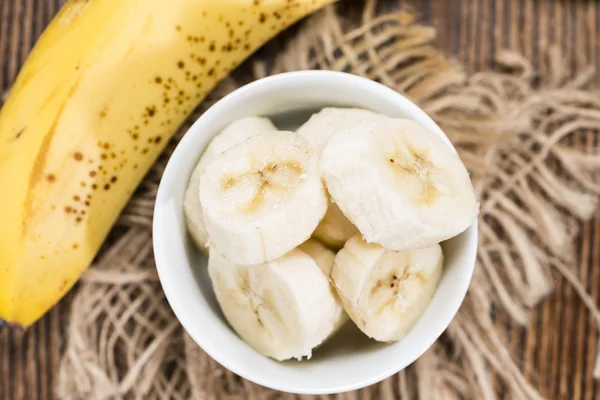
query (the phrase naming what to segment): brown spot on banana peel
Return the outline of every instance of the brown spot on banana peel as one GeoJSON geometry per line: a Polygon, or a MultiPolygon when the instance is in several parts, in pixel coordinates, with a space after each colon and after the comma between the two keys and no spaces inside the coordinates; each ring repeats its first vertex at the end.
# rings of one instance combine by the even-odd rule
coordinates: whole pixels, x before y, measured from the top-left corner
{"type": "Polygon", "coordinates": [[[25,128],[26,127],[22,128],[18,131],[14,137],[14,139],[19,139],[25,130],[25,128]]]}
{"type": "Polygon", "coordinates": [[[105,107],[103,107],[99,114],[99,119],[103,119],[106,118],[108,111],[108,109],[106,105],[105,107]]]}

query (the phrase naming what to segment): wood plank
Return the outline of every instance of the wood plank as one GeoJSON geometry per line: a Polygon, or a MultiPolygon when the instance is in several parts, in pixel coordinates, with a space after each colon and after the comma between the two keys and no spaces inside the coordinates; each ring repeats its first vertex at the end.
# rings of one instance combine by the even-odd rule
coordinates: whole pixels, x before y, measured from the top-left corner
{"type": "Polygon", "coordinates": [[[0,400],[8,400],[8,394],[10,391],[9,385],[10,379],[9,373],[10,367],[10,359],[6,353],[10,347],[10,341],[7,328],[0,328],[0,400]]]}
{"type": "MultiPolygon", "coordinates": [[[[558,344],[560,351],[560,360],[557,364],[556,374],[553,377],[557,384],[556,394],[561,398],[565,398],[569,392],[569,386],[572,376],[567,377],[565,373],[566,370],[572,371],[572,360],[570,356],[573,350],[572,338],[572,329],[574,318],[574,312],[569,305],[573,303],[573,298],[574,294],[571,286],[567,283],[561,280],[560,284],[563,288],[563,295],[562,300],[559,304],[561,315],[562,313],[561,321],[563,321],[562,330],[558,344]]],[[[572,43],[572,32],[570,28],[568,15],[569,11],[568,3],[560,2],[554,2],[555,14],[555,24],[559,24],[561,29],[552,31],[560,36],[553,36],[553,42],[558,42],[560,44],[564,60],[565,67],[570,67],[572,59],[571,53],[565,43],[572,43]]],[[[577,265],[578,254],[574,261],[577,265]]]]}
{"type": "MultiPolygon", "coordinates": [[[[587,318],[586,331],[587,340],[584,344],[586,351],[586,376],[583,387],[583,398],[586,400],[596,399],[600,390],[600,382],[596,381],[589,381],[589,377],[594,368],[596,356],[600,351],[598,347],[598,328],[594,322],[587,318]]],[[[591,271],[587,286],[593,299],[596,299],[596,304],[600,303],[600,245],[600,216],[598,214],[590,223],[590,232],[588,233],[590,242],[594,244],[588,257],[588,265],[591,271]]],[[[594,1],[589,1],[585,13],[587,15],[586,24],[590,40],[588,60],[595,64],[596,68],[600,67],[600,53],[599,49],[600,27],[600,2],[594,1]]],[[[588,145],[592,148],[596,148],[600,145],[600,141],[597,136],[594,141],[590,140],[588,145]]],[[[600,73],[596,74],[596,85],[600,87],[600,73]]],[[[596,179],[600,178],[600,174],[596,174],[596,179]]]]}
{"type": "MultiPolygon", "coordinates": [[[[547,350],[552,347],[553,330],[542,332],[540,343],[538,350],[538,371],[540,379],[539,388],[542,395],[549,397],[549,393],[550,380],[548,371],[552,363],[551,352],[547,350]]],[[[552,298],[541,306],[542,312],[542,319],[539,327],[551,326],[551,316],[554,315],[553,310],[556,294],[552,298]]],[[[548,18],[538,18],[538,40],[537,47],[543,49],[546,45],[546,38],[548,34],[548,18]]],[[[547,15],[547,2],[538,2],[537,16],[547,15]]],[[[538,55],[538,63],[537,68],[543,75],[545,72],[545,65],[542,59],[543,55],[538,55]]]]}
{"type": "MultiPolygon", "coordinates": [[[[527,29],[524,24],[526,10],[523,7],[521,0],[510,0],[507,14],[509,18],[503,28],[505,29],[508,37],[507,46],[503,50],[508,50],[520,53],[530,57],[531,51],[531,39],[527,35],[527,29]]],[[[505,325],[508,332],[507,338],[509,348],[513,354],[520,354],[523,347],[521,340],[524,330],[521,326],[513,322],[508,313],[504,309],[498,312],[503,316],[502,320],[497,320],[496,325],[500,330],[505,325]],[[503,326],[502,321],[505,321],[503,326]]],[[[522,367],[522,362],[521,357],[516,357],[515,361],[518,366],[522,367]]]]}
{"type": "Polygon", "coordinates": [[[0,97],[8,87],[6,82],[5,71],[8,61],[9,28],[12,21],[11,12],[12,1],[3,1],[0,5],[0,66],[0,97]]]}
{"type": "Polygon", "coordinates": [[[35,325],[37,325],[38,346],[36,353],[37,361],[39,366],[38,368],[39,390],[39,400],[48,400],[52,398],[51,394],[48,390],[50,385],[51,380],[50,375],[47,371],[51,370],[47,355],[48,350],[51,345],[47,339],[49,332],[49,323],[51,318],[45,318],[35,325]]]}
{"type": "MultiPolygon", "coordinates": [[[[584,399],[590,400],[600,394],[600,385],[595,381],[589,378],[593,372],[598,349],[598,328],[587,315],[583,321],[585,329],[581,340],[584,356],[585,373],[582,388],[584,399]]],[[[600,252],[598,227],[600,223],[600,217],[596,216],[594,221],[591,221],[583,235],[587,238],[590,245],[589,253],[587,253],[587,283],[586,287],[597,304],[600,303],[600,295],[599,291],[600,283],[600,252]]],[[[600,67],[598,49],[600,45],[599,41],[600,35],[600,14],[598,10],[598,2],[588,1],[583,11],[578,15],[577,22],[585,20],[585,31],[584,36],[588,38],[588,45],[577,54],[586,54],[587,56],[582,66],[588,63],[594,64],[596,68],[600,67]]],[[[590,132],[587,142],[587,148],[592,152],[600,143],[590,132]]],[[[597,74],[597,85],[600,80],[600,74],[597,74]]],[[[596,174],[596,179],[600,178],[600,175],[596,174]]]]}
{"type": "MultiPolygon", "coordinates": [[[[49,345],[46,351],[47,358],[51,369],[54,373],[50,375],[47,389],[49,397],[53,397],[54,393],[54,387],[59,369],[60,365],[60,355],[66,339],[63,334],[66,330],[66,318],[64,318],[63,309],[63,305],[67,305],[70,304],[71,296],[67,295],[65,299],[51,310],[49,320],[49,330],[48,341],[49,345]]],[[[69,310],[65,306],[64,310],[69,310]]]]}
{"type": "MultiPolygon", "coordinates": [[[[574,320],[573,333],[572,339],[576,349],[571,356],[571,362],[572,370],[570,382],[570,387],[566,392],[571,394],[572,399],[577,400],[582,399],[585,386],[585,369],[584,352],[585,340],[584,336],[586,321],[588,317],[584,305],[580,302],[573,307],[574,320]]],[[[585,16],[581,14],[585,7],[579,7],[574,3],[570,6],[568,18],[570,37],[572,41],[571,52],[571,65],[576,75],[587,65],[587,56],[590,52],[586,52],[590,39],[586,34],[585,16]],[[578,25],[577,21],[582,21],[578,25]]],[[[584,283],[585,288],[588,275],[588,256],[590,252],[590,223],[586,222],[580,225],[582,233],[578,248],[577,264],[580,276],[584,283]]],[[[586,137],[581,136],[576,138],[575,146],[586,148],[590,134],[586,133],[586,137]]]]}
{"type": "MultiPolygon", "coordinates": [[[[531,328],[526,330],[525,339],[525,348],[523,362],[523,369],[526,376],[530,379],[534,379],[538,387],[541,384],[537,373],[539,366],[538,360],[542,341],[534,327],[538,327],[542,324],[543,316],[540,312],[534,312],[530,314],[531,328]]],[[[524,24],[527,28],[531,44],[523,51],[532,61],[535,67],[539,66],[538,41],[539,17],[539,8],[537,4],[532,1],[525,1],[524,8],[525,20],[524,24]]]]}

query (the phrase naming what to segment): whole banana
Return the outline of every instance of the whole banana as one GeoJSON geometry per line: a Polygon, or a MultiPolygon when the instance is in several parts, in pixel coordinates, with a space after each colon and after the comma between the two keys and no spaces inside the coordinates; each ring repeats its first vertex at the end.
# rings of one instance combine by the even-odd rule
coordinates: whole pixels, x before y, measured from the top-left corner
{"type": "Polygon", "coordinates": [[[0,290],[0,320],[26,327],[33,323],[62,297],[90,264],[115,220],[140,181],[184,119],[217,83],[258,47],[294,22],[333,0],[70,0],[53,20],[39,40],[22,69],[0,114],[0,290]]]}

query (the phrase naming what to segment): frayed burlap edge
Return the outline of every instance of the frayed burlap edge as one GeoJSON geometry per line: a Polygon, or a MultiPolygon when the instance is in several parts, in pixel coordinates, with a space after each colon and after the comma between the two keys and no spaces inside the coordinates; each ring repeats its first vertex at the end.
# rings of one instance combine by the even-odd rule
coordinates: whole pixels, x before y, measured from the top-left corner
{"type": "MultiPolygon", "coordinates": [[[[461,66],[433,47],[434,28],[414,24],[412,13],[401,12],[375,16],[375,1],[367,1],[359,28],[351,27],[330,7],[310,18],[273,62],[254,64],[255,78],[290,70],[321,69],[344,71],[368,77],[407,95],[425,109],[450,137],[470,171],[481,203],[480,226],[480,246],[474,278],[463,306],[443,337],[416,364],[376,385],[339,397],[388,399],[397,398],[449,399],[460,398],[495,399],[497,395],[491,380],[492,372],[502,380],[506,392],[515,398],[536,399],[542,398],[522,374],[492,321],[492,307],[503,307],[517,324],[527,325],[532,308],[551,292],[555,273],[567,278],[590,312],[590,316],[600,327],[600,313],[572,268],[572,243],[579,221],[589,219],[596,208],[600,187],[593,177],[600,166],[599,152],[586,153],[570,145],[577,135],[600,130],[600,99],[597,94],[582,90],[594,75],[590,69],[569,80],[557,49],[548,48],[544,77],[535,76],[532,66],[522,55],[506,52],[497,57],[498,72],[486,72],[467,77],[461,66]]],[[[85,274],[73,302],[68,331],[68,345],[61,364],[58,386],[58,398],[142,398],[251,399],[284,398],[289,395],[272,391],[239,378],[213,361],[184,334],[171,312],[160,289],[151,254],[150,230],[154,198],[159,179],[177,137],[141,186],[120,219],[110,241],[93,267],[85,274]]],[[[212,96],[214,100],[237,86],[234,81],[226,80],[212,96]]],[[[600,363],[596,364],[594,375],[600,377],[600,363]]],[[[191,120],[210,104],[209,99],[191,120]]]]}

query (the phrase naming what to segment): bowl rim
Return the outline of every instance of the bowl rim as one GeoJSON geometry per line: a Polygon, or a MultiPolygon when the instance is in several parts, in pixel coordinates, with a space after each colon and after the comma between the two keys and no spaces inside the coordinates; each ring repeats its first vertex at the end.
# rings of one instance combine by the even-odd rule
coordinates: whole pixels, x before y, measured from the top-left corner
{"type": "Polygon", "coordinates": [[[213,114],[222,112],[232,100],[254,91],[260,92],[262,86],[275,85],[279,82],[294,79],[312,79],[320,77],[328,77],[353,81],[357,84],[368,85],[381,92],[381,96],[394,96],[408,108],[407,113],[418,114],[438,130],[443,140],[456,152],[456,149],[445,134],[427,113],[410,100],[398,92],[380,83],[360,76],[345,72],[321,70],[304,70],[276,74],[256,80],[240,87],[221,98],[210,107],[192,124],[171,154],[159,183],[153,212],[152,233],[152,242],[158,278],[167,301],[178,321],[196,344],[214,360],[228,370],[258,385],[288,393],[312,395],[342,393],[362,388],[379,382],[404,369],[422,356],[438,339],[455,317],[464,300],[473,277],[478,246],[478,223],[477,218],[468,229],[460,234],[468,236],[463,250],[468,260],[469,271],[463,274],[469,278],[463,280],[448,308],[450,311],[444,314],[444,322],[438,326],[444,327],[429,335],[429,340],[424,340],[423,345],[415,358],[411,361],[394,364],[385,371],[345,386],[337,387],[333,392],[331,388],[309,388],[299,387],[293,384],[265,380],[251,369],[241,370],[232,365],[220,347],[190,328],[188,312],[179,307],[179,302],[172,300],[178,296],[177,288],[168,271],[168,250],[159,240],[160,235],[157,221],[162,213],[162,205],[170,193],[166,193],[164,182],[182,178],[176,172],[176,164],[187,145],[195,140],[197,136],[202,134],[198,128],[213,114]]]}

